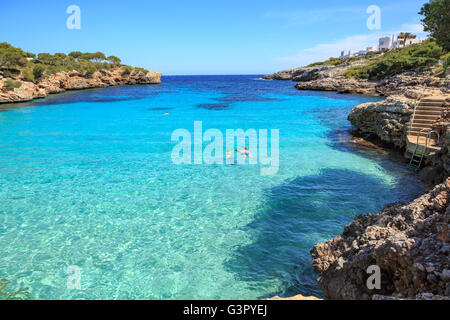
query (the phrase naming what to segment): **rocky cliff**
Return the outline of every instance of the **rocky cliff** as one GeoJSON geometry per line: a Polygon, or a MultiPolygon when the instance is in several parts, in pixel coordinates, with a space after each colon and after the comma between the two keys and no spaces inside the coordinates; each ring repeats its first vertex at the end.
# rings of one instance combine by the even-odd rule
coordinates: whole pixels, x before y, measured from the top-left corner
{"type": "Polygon", "coordinates": [[[105,87],[119,85],[150,84],[159,84],[161,81],[161,73],[156,71],[150,71],[146,72],[139,70],[132,71],[122,68],[118,68],[111,70],[103,70],[97,71],[90,75],[85,75],[76,71],[68,72],[59,72],[51,75],[49,78],[43,79],[35,83],[19,79],[14,81],[21,84],[20,86],[11,90],[6,88],[5,84],[8,79],[0,77],[0,103],[7,103],[28,101],[37,98],[42,98],[50,94],[62,92],[68,90],[77,90],[81,89],[105,87]]]}
{"type": "Polygon", "coordinates": [[[311,251],[314,271],[319,275],[318,282],[326,299],[397,299],[406,298],[429,299],[444,299],[450,297],[450,269],[449,260],[450,250],[449,235],[450,210],[448,206],[450,193],[450,178],[442,184],[438,185],[429,192],[408,204],[402,203],[389,204],[378,214],[358,215],[344,230],[342,234],[327,242],[316,245],[311,251]],[[368,278],[367,268],[372,265],[377,265],[381,271],[381,289],[369,289],[366,282],[368,278]]]}
{"type": "Polygon", "coordinates": [[[383,101],[366,103],[356,106],[348,116],[348,120],[363,133],[373,135],[383,142],[390,144],[398,148],[404,148],[406,144],[406,139],[408,124],[414,111],[414,100],[405,99],[404,97],[392,96],[383,101]]]}
{"type": "MultiPolygon", "coordinates": [[[[357,129],[360,134],[366,138],[371,139],[371,138],[404,151],[406,144],[407,136],[410,123],[417,100],[408,98],[408,93],[403,95],[389,96],[386,100],[361,104],[352,109],[348,119],[357,129]]],[[[444,149],[428,162],[433,166],[450,173],[450,165],[446,165],[448,154],[447,150],[450,141],[447,132],[450,119],[450,95],[447,90],[438,90],[439,94],[448,93],[443,95],[448,97],[443,109],[441,116],[430,127],[441,134],[441,142],[444,149]]],[[[426,90],[421,92],[427,97],[434,94],[437,90],[426,90]]],[[[409,159],[412,155],[405,151],[405,156],[409,159]]],[[[427,179],[426,175],[422,174],[422,178],[427,179]]],[[[428,176],[432,171],[426,170],[428,176]]],[[[414,90],[408,91],[411,96],[414,90]]]]}
{"type": "Polygon", "coordinates": [[[341,93],[386,96],[397,95],[401,95],[411,99],[416,99],[422,96],[424,90],[430,95],[441,95],[450,92],[450,80],[448,79],[431,76],[426,76],[418,74],[406,74],[394,76],[382,80],[374,81],[349,79],[342,75],[347,69],[361,63],[360,61],[343,66],[307,67],[286,70],[275,73],[271,75],[263,76],[263,79],[270,80],[286,80],[298,82],[294,87],[300,90],[329,91],[333,91],[341,93]]]}

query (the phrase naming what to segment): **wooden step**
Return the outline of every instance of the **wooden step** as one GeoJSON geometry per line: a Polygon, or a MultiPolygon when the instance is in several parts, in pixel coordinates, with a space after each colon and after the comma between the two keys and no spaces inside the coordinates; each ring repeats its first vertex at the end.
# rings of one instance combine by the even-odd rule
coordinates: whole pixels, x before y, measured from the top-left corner
{"type": "Polygon", "coordinates": [[[410,129],[410,133],[412,134],[416,134],[417,136],[417,132],[418,133],[423,129],[427,130],[428,131],[432,129],[425,127],[413,127],[410,129]]]}
{"type": "Polygon", "coordinates": [[[423,110],[422,110],[416,110],[415,114],[418,115],[437,115],[437,116],[441,115],[442,112],[440,111],[423,110]]]}
{"type": "Polygon", "coordinates": [[[426,136],[429,130],[428,128],[414,128],[410,129],[409,133],[410,135],[414,135],[417,136],[422,129],[427,129],[427,130],[420,133],[421,136],[426,136]]]}
{"type": "Polygon", "coordinates": [[[442,112],[443,108],[435,107],[428,107],[418,106],[416,109],[416,111],[421,110],[431,111],[435,111],[442,112]]]}
{"type": "Polygon", "coordinates": [[[414,128],[431,128],[431,123],[421,123],[413,122],[411,127],[414,128]]]}
{"type": "MultiPolygon", "coordinates": [[[[441,148],[438,143],[437,139],[429,139],[428,142],[427,150],[425,151],[433,151],[440,150],[441,148]]],[[[423,152],[425,147],[426,141],[426,137],[420,137],[419,139],[418,152],[423,152]]],[[[417,145],[417,136],[412,135],[408,135],[407,138],[408,143],[413,146],[417,145]]]]}
{"type": "Polygon", "coordinates": [[[414,118],[414,120],[418,119],[419,120],[431,120],[435,121],[436,120],[440,117],[436,115],[428,115],[416,114],[414,118]]]}
{"type": "Polygon", "coordinates": [[[411,130],[410,128],[409,134],[414,135],[416,135],[417,136],[419,132],[423,129],[427,129],[419,134],[422,136],[426,136],[429,130],[428,128],[422,128],[416,129],[418,128],[412,128],[411,130]]]}
{"type": "Polygon", "coordinates": [[[444,104],[444,102],[428,102],[420,101],[418,105],[421,106],[429,106],[442,107],[444,104]]]}
{"type": "Polygon", "coordinates": [[[423,122],[419,121],[421,120],[414,120],[413,124],[412,122],[412,127],[431,127],[434,122],[435,121],[423,122]]]}
{"type": "Polygon", "coordinates": [[[415,117],[413,120],[413,122],[424,123],[432,123],[436,121],[436,119],[422,119],[419,117],[415,117]]]}
{"type": "Polygon", "coordinates": [[[422,99],[421,98],[420,102],[435,102],[444,103],[446,99],[445,97],[427,97],[422,99]]]}

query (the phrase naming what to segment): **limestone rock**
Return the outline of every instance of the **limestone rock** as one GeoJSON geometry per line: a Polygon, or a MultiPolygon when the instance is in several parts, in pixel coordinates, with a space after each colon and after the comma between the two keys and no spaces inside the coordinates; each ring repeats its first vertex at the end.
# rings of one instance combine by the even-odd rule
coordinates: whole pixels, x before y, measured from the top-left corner
{"type": "Polygon", "coordinates": [[[377,94],[375,82],[355,80],[353,79],[348,79],[341,77],[335,78],[327,77],[325,78],[317,79],[303,82],[299,82],[295,87],[300,90],[328,91],[335,91],[341,93],[359,94],[368,95],[375,95],[377,94]]]}
{"type": "Polygon", "coordinates": [[[406,135],[408,128],[408,123],[413,112],[413,101],[397,97],[392,97],[383,101],[366,103],[356,106],[352,111],[348,117],[349,121],[362,132],[372,134],[376,136],[384,142],[392,144],[400,149],[406,146],[406,135]]]}
{"type": "Polygon", "coordinates": [[[450,297],[450,281],[448,276],[450,265],[449,257],[450,249],[450,236],[449,232],[450,214],[449,201],[450,193],[450,178],[442,184],[438,185],[431,191],[408,204],[402,203],[389,204],[378,214],[358,215],[344,230],[342,234],[327,242],[316,245],[311,251],[314,271],[319,275],[318,282],[326,299],[437,299],[450,297]],[[369,275],[366,271],[370,265],[379,265],[381,272],[381,288],[370,290],[366,284],[369,275]]]}
{"type": "Polygon", "coordinates": [[[135,84],[160,84],[162,73],[155,71],[150,71],[146,72],[139,70],[125,73],[123,68],[117,68],[113,70],[103,70],[97,71],[90,75],[84,75],[77,71],[65,72],[60,72],[53,74],[47,78],[43,79],[36,83],[20,80],[15,80],[21,82],[21,87],[8,91],[4,87],[4,82],[8,79],[0,78],[0,103],[7,103],[28,101],[37,98],[41,98],[50,94],[62,92],[68,90],[75,90],[91,88],[98,88],[118,85],[135,84]]]}

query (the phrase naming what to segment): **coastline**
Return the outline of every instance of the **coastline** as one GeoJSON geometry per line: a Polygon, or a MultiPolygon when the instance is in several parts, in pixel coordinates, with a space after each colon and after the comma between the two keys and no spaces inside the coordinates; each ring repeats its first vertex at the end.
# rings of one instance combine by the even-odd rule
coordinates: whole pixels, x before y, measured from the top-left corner
{"type": "Polygon", "coordinates": [[[145,84],[160,84],[162,73],[157,71],[149,71],[145,72],[140,70],[129,71],[128,69],[118,67],[112,70],[99,70],[89,75],[83,74],[75,70],[68,72],[57,72],[45,79],[41,79],[35,83],[30,81],[18,80],[13,80],[21,84],[12,90],[6,90],[5,83],[11,79],[0,76],[0,104],[25,102],[40,98],[44,98],[52,94],[59,93],[71,90],[80,90],[98,88],[103,88],[111,86],[145,84]]]}
{"type": "MultiPolygon", "coordinates": [[[[450,295],[450,266],[447,258],[450,251],[449,235],[450,211],[448,205],[450,201],[450,155],[449,140],[444,129],[442,150],[427,161],[418,175],[428,191],[408,204],[398,202],[387,204],[383,210],[376,214],[369,213],[356,216],[352,222],[345,227],[343,233],[324,243],[319,243],[310,250],[314,271],[319,276],[317,280],[325,299],[380,300],[414,299],[421,300],[448,300],[450,295]],[[382,279],[382,290],[368,290],[366,283],[369,275],[365,271],[371,264],[381,267],[382,279]]],[[[302,90],[331,91],[344,94],[346,93],[386,97],[383,101],[366,103],[356,106],[347,118],[355,128],[354,136],[358,138],[358,143],[366,146],[402,152],[404,157],[409,159],[411,155],[406,147],[409,124],[412,118],[416,102],[424,97],[441,96],[445,101],[443,111],[438,124],[442,129],[448,126],[448,110],[450,106],[450,80],[425,75],[398,75],[379,81],[371,81],[347,79],[339,75],[342,69],[335,73],[330,67],[316,68],[307,67],[282,71],[262,78],[269,80],[296,81],[295,89],[302,90]]]]}

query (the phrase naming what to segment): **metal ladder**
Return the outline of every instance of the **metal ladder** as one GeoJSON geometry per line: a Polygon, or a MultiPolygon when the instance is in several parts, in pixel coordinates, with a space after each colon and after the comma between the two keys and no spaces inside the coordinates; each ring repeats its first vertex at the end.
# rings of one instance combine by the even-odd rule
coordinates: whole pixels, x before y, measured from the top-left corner
{"type": "Polygon", "coordinates": [[[417,171],[419,170],[424,158],[428,148],[428,144],[432,134],[434,133],[437,137],[437,142],[439,145],[440,141],[440,137],[438,133],[436,131],[427,129],[423,129],[418,132],[417,137],[417,142],[412,156],[410,161],[409,166],[413,168],[417,171]],[[423,146],[419,145],[419,139],[422,132],[428,130],[427,134],[426,135],[425,145],[423,146]],[[424,147],[421,151],[420,147],[424,147]]]}

